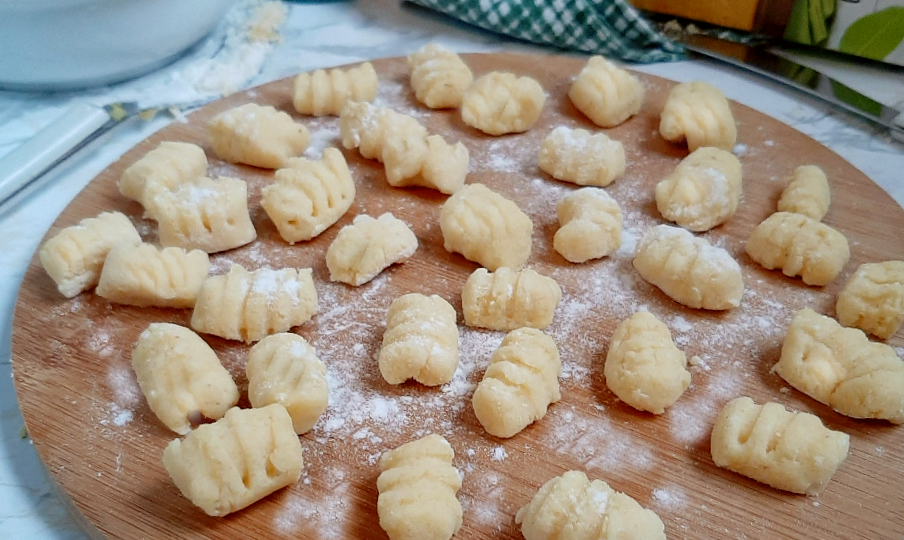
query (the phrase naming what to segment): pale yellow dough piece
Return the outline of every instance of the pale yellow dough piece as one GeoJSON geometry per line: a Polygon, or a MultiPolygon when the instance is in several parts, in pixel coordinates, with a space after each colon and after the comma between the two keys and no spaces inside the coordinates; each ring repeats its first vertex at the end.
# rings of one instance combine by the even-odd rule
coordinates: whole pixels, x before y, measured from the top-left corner
{"type": "Polygon", "coordinates": [[[284,166],[289,159],[299,155],[307,148],[310,141],[310,134],[304,125],[296,123],[290,115],[271,106],[262,106],[251,102],[223,112],[211,120],[208,130],[209,139],[216,154],[222,159],[229,162],[246,164],[267,169],[276,169],[284,166]]]}
{"type": "Polygon", "coordinates": [[[772,369],[792,386],[842,414],[856,418],[872,418],[883,419],[898,424],[904,423],[904,363],[890,346],[870,341],[861,330],[841,327],[834,319],[821,315],[810,309],[803,309],[795,313],[784,340],[780,360],[772,369]]]}
{"type": "Polygon", "coordinates": [[[417,99],[431,109],[456,108],[460,106],[465,89],[473,82],[473,75],[460,56],[436,43],[429,43],[407,57],[407,61],[410,72],[410,83],[417,99]]]}
{"type": "Polygon", "coordinates": [[[583,471],[568,471],[561,476],[553,478],[543,485],[529,503],[516,512],[515,522],[520,526],[525,540],[665,540],[664,526],[660,518],[653,511],[643,508],[630,496],[613,490],[609,485],[600,480],[590,481],[583,471]]]}
{"type": "Polygon", "coordinates": [[[571,129],[560,125],[546,137],[541,145],[538,160],[539,168],[557,179],[585,186],[607,186],[625,172],[625,152],[621,142],[611,139],[603,133],[592,134],[584,129],[571,129]]]}
{"type": "Polygon", "coordinates": [[[701,81],[695,81],[677,85],[670,90],[660,118],[660,133],[667,141],[678,142],[686,140],[690,151],[709,146],[731,151],[736,143],[737,129],[728,101],[720,90],[711,84],[701,81]]]}
{"type": "Polygon", "coordinates": [[[215,335],[229,340],[241,340],[247,343],[258,341],[271,334],[287,331],[308,321],[317,313],[317,293],[310,268],[300,270],[292,268],[275,269],[263,268],[250,272],[237,264],[233,264],[228,274],[209,277],[204,283],[198,297],[191,319],[191,325],[196,331],[215,335]]]}
{"type": "Polygon", "coordinates": [[[849,280],[839,295],[836,304],[836,312],[838,320],[844,326],[855,327],[883,339],[891,337],[898,329],[904,321],[904,261],[887,261],[879,263],[862,264],[849,280]]]}
{"type": "Polygon", "coordinates": [[[556,344],[551,337],[536,329],[530,328],[520,328],[507,334],[497,350],[493,353],[483,378],[476,388],[472,398],[472,404],[477,418],[489,434],[503,438],[511,438],[533,422],[540,420],[546,414],[548,406],[561,398],[558,379],[561,372],[561,362],[556,344]]]}
{"type": "Polygon", "coordinates": [[[378,89],[378,77],[371,63],[365,62],[350,68],[336,68],[328,70],[319,69],[314,71],[299,74],[294,81],[293,105],[297,113],[316,116],[332,115],[336,117],[348,102],[371,102],[375,99],[378,89]]]}
{"type": "Polygon", "coordinates": [[[246,373],[248,380],[248,397],[252,407],[259,408],[277,403],[284,407],[291,418],[294,431],[298,434],[306,433],[311,429],[328,406],[328,385],[326,377],[326,366],[317,356],[314,348],[301,336],[290,333],[277,333],[264,338],[251,348],[246,366],[246,373]]]}
{"type": "Polygon", "coordinates": [[[380,459],[380,474],[377,480],[378,495],[377,508],[380,526],[387,534],[390,540],[448,540],[460,529],[462,522],[462,508],[456,496],[461,486],[461,477],[452,464],[454,451],[444,437],[432,434],[385,452],[380,459]]]}
{"type": "Polygon", "coordinates": [[[435,386],[451,381],[459,363],[459,337],[455,309],[444,299],[436,295],[426,296],[416,292],[397,297],[390,305],[386,319],[386,326],[378,361],[381,374],[389,384],[400,384],[411,378],[426,386],[435,386]]]}
{"type": "Polygon", "coordinates": [[[607,387],[623,401],[639,410],[659,414],[665,413],[665,409],[677,401],[690,384],[691,376],[686,368],[687,362],[685,354],[677,348],[666,325],[647,311],[638,311],[631,317],[623,321],[617,326],[610,342],[604,369],[607,387]]]}
{"type": "Polygon", "coordinates": [[[849,244],[845,236],[831,227],[801,214],[782,212],[777,212],[770,216],[756,227],[747,241],[746,251],[750,258],[767,269],[779,268],[788,277],[800,276],[806,285],[823,286],[833,281],[850,258],[849,244]]]}
{"type": "Polygon", "coordinates": [[[87,218],[75,225],[65,228],[44,243],[39,252],[39,257],[46,272],[55,282],[60,293],[67,298],[71,298],[93,287],[98,283],[104,262],[110,250],[119,243],[136,244],[141,242],[140,236],[128,217],[118,212],[104,212],[93,218],[87,218]]]}
{"type": "Polygon", "coordinates": [[[201,177],[181,184],[171,191],[157,193],[148,207],[150,217],[158,222],[159,242],[166,247],[179,247],[190,250],[197,249],[210,253],[225,251],[248,244],[256,238],[256,231],[250,217],[248,206],[248,189],[245,181],[221,176],[215,180],[205,177],[201,177]]]}
{"type": "Polygon", "coordinates": [[[490,135],[499,135],[524,132],[531,128],[539,118],[546,99],[546,94],[538,82],[530,77],[523,76],[519,77],[511,73],[501,72],[491,72],[475,80],[465,91],[461,105],[462,119],[464,123],[490,135]]]}
{"type": "Polygon", "coordinates": [[[303,455],[300,440],[293,430],[291,419],[283,406],[276,404],[263,408],[251,409],[232,408],[217,422],[199,427],[183,439],[176,439],[169,443],[163,453],[163,463],[170,477],[185,496],[208,515],[221,517],[244,508],[280,489],[296,482],[300,478],[303,465],[303,455]]]}
{"type": "Polygon", "coordinates": [[[443,235],[445,249],[450,252],[456,252],[492,271],[504,266],[517,270],[522,267],[530,256],[533,225],[527,215],[512,201],[480,184],[469,184],[457,192],[443,204],[440,214],[440,224],[443,235]]]}
{"type": "Polygon", "coordinates": [[[325,148],[320,162],[297,157],[290,160],[287,168],[277,170],[274,176],[275,182],[261,189],[261,205],[276,226],[282,238],[290,244],[311,239],[319,235],[343,216],[352,205],[356,192],[355,185],[344,157],[337,148],[325,148]]]}
{"type": "Polygon", "coordinates": [[[554,249],[570,262],[579,263],[609,255],[621,246],[621,237],[623,226],[622,212],[617,202],[603,190],[589,187],[577,190],[564,197],[557,205],[557,211],[560,228],[556,231],[553,241],[554,249]]]}
{"type": "Polygon", "coordinates": [[[619,67],[601,56],[591,56],[571,86],[568,95],[575,107],[583,113],[596,125],[606,128],[617,126],[640,111],[644,98],[645,90],[639,79],[628,71],[619,67]]]}
{"type": "Polygon", "coordinates": [[[201,177],[206,176],[208,161],[202,148],[194,144],[181,142],[164,141],[127,168],[123,173],[118,185],[121,194],[146,206],[158,192],[171,190],[182,183],[201,177]]]}
{"type": "Polygon", "coordinates": [[[507,267],[501,267],[491,273],[484,268],[478,268],[468,277],[462,292],[462,307],[465,321],[468,326],[508,331],[523,327],[544,329],[552,323],[555,310],[561,298],[561,289],[555,280],[529,269],[515,271],[507,267]]]}
{"type": "Polygon", "coordinates": [[[828,211],[831,200],[831,192],[827,177],[820,167],[811,165],[797,167],[791,177],[789,183],[783,191],[778,203],[778,211],[802,214],[817,221],[821,221],[828,211]]]}
{"type": "Polygon", "coordinates": [[[159,248],[150,244],[138,244],[125,243],[114,246],[107,255],[96,291],[98,295],[112,302],[143,307],[150,306],[180,308],[193,308],[201,287],[208,275],[210,265],[208,254],[200,250],[187,251],[177,247],[159,248]]]}
{"type": "Polygon", "coordinates": [[[684,305],[695,309],[723,310],[739,307],[744,289],[740,267],[726,250],[713,246],[703,238],[696,237],[684,229],[663,225],[658,225],[649,230],[638,244],[633,264],[643,278],[660,289],[671,298],[684,305]]]}
{"type": "Polygon", "coordinates": [[[404,262],[414,254],[418,247],[418,240],[406,223],[396,218],[391,213],[386,213],[375,219],[366,215],[358,215],[351,224],[342,228],[327,250],[326,261],[330,274],[330,280],[359,286],[371,280],[390,265],[404,262]]]}
{"type": "Polygon", "coordinates": [[[707,231],[727,221],[736,211],[740,200],[742,188],[742,172],[741,163],[732,153],[713,147],[702,147],[694,151],[680,162],[672,174],[656,184],[655,195],[657,207],[663,217],[689,230],[697,232],[707,231]]]}
{"type": "Polygon", "coordinates": [[[140,335],[131,355],[131,361],[139,385],[152,411],[167,428],[181,435],[191,432],[191,420],[199,413],[209,419],[219,419],[238,402],[239,394],[237,387],[228,371],[222,366],[216,354],[205,341],[188,328],[168,323],[152,323],[140,335]]]}
{"type": "Polygon", "coordinates": [[[711,436],[711,453],[715,464],[776,488],[800,494],[816,495],[825,487],[848,454],[849,435],[826,428],[818,417],[808,413],[788,411],[778,403],[755,404],[749,397],[739,397],[726,404],[716,419],[711,436]]]}

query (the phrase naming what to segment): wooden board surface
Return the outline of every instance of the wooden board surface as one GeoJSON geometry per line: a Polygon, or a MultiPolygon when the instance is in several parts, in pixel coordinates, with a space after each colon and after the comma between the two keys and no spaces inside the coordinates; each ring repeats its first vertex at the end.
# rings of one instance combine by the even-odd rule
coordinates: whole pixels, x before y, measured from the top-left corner
{"type": "MultiPolygon", "coordinates": [[[[440,294],[461,312],[460,287],[477,265],[444,250],[437,217],[445,196],[431,190],[388,188],[381,165],[344,150],[359,190],[354,205],[341,221],[312,242],[288,246],[259,207],[259,190],[271,180],[273,172],[219,162],[205,140],[205,123],[220,111],[252,100],[292,112],[290,78],[217,101],[140,143],[98,176],[61,215],[48,234],[109,209],[128,213],[146,241],[156,241],[155,224],[143,219],[140,206],[121,197],[115,185],[123,169],[163,140],[192,141],[204,147],[211,162],[210,175],[236,176],[249,182],[251,214],[260,238],[246,247],[212,256],[212,272],[223,273],[233,261],[248,267],[312,267],[320,296],[319,314],[295,331],[312,342],[328,368],[332,404],[311,433],[301,436],[306,466],[300,482],[226,518],[209,518],[178,493],[161,464],[162,448],[175,437],[151,414],[130,370],[130,352],[140,332],[151,322],[189,323],[190,310],[143,309],[111,304],[89,292],[70,300],[61,297],[36,260],[30,265],[18,300],[13,329],[14,381],[30,435],[42,460],[98,538],[240,538],[383,539],[376,512],[379,453],[432,431],[446,436],[456,451],[454,463],[463,474],[464,525],[456,538],[522,538],[513,517],[545,481],[570,469],[580,469],[626,493],[662,516],[669,538],[896,538],[904,529],[904,429],[884,422],[851,420],[791,389],[772,372],[791,313],[806,306],[832,316],[837,293],[859,263],[904,258],[904,211],[859,171],[817,142],[756,111],[733,103],[739,134],[738,152],[744,168],[744,195],[739,211],[727,224],[703,235],[735,256],[742,266],[746,290],[741,307],[726,313],[695,311],[678,305],[639,278],[631,264],[634,243],[647,227],[663,222],[654,205],[653,188],[688,152],[658,136],[658,116],[671,82],[642,74],[648,91],[643,113],[607,133],[626,145],[627,173],[606,190],[622,205],[626,229],[624,247],[606,260],[570,265],[551,248],[557,201],[576,187],[550,179],[536,167],[540,141],[557,125],[595,129],[571,104],[565,93],[583,61],[555,56],[466,55],[476,76],[499,68],[535,77],[550,94],[539,123],[527,133],[493,139],[465,126],[455,111],[430,112],[413,101],[403,59],[376,61],[380,82],[379,102],[416,117],[432,132],[463,141],[472,155],[468,182],[482,182],[516,201],[534,222],[533,251],[528,266],[559,281],[564,294],[549,332],[556,340],[563,360],[562,397],[542,420],[507,441],[487,436],[473,414],[469,398],[502,334],[461,326],[461,363],[452,383],[432,390],[412,383],[393,387],[382,381],[374,358],[380,346],[387,306],[396,296],[413,291],[440,294]],[[715,466],[709,454],[709,429],[721,405],[741,394],[819,415],[828,426],[851,434],[851,452],[825,491],[815,499],[781,492],[715,466]],[[852,258],[838,279],[822,289],[756,266],[743,252],[744,241],[757,223],[772,213],[786,177],[798,164],[819,164],[830,175],[834,201],[826,222],[842,231],[851,243],[852,258]],[[688,358],[699,357],[688,392],[662,416],[641,413],[618,401],[605,385],[601,369],[615,324],[643,306],[664,320],[688,358]],[[358,289],[329,282],[323,253],[340,228],[359,214],[378,215],[389,211],[410,224],[421,244],[413,258],[358,289]]],[[[245,393],[247,345],[205,336],[245,393]]],[[[314,157],[326,145],[338,145],[338,119],[296,117],[312,130],[314,157]]],[[[901,330],[888,343],[904,346],[901,330]]]]}

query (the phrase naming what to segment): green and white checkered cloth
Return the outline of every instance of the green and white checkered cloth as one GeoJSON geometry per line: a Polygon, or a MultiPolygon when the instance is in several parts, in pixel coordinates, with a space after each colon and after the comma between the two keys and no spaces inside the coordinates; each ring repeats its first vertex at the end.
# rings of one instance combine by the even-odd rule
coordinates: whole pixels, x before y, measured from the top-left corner
{"type": "Polygon", "coordinates": [[[615,58],[630,62],[646,63],[678,60],[684,57],[683,47],[664,36],[625,0],[408,0],[414,3],[443,13],[481,28],[531,42],[615,58]]]}

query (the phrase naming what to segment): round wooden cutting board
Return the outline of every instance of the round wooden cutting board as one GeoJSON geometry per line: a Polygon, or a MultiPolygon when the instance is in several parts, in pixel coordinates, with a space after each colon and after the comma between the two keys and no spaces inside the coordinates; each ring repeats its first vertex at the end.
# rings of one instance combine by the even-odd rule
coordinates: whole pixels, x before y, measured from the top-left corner
{"type": "MultiPolygon", "coordinates": [[[[102,211],[117,210],[129,215],[146,241],[156,242],[156,224],[142,218],[142,207],[119,195],[116,184],[123,170],[163,140],[189,141],[204,147],[210,161],[210,176],[233,176],[249,182],[249,205],[259,239],[245,247],[212,256],[212,273],[225,273],[233,262],[249,268],[312,267],[319,294],[319,314],[295,331],[310,341],[328,367],[330,406],[312,431],[300,437],[306,458],[302,480],[225,519],[207,517],[178,492],[161,463],[162,450],[174,437],[149,410],[130,367],[131,348],[149,323],[167,321],[188,326],[190,310],[144,309],[112,304],[90,292],[65,300],[34,258],[22,285],[13,326],[14,379],[27,427],[39,455],[97,538],[318,539],[385,539],[376,511],[379,454],[430,432],[449,439],[464,483],[458,495],[465,512],[459,539],[521,539],[513,517],[545,481],[577,468],[629,495],[661,516],[669,538],[900,539],[904,524],[904,429],[885,422],[852,420],[788,387],[771,369],[778,358],[786,326],[795,310],[805,307],[833,316],[836,295],[859,263],[904,258],[904,211],[862,173],[815,141],[754,110],[732,103],[740,139],[735,151],[743,165],[744,198],[736,215],[726,224],[701,236],[729,251],[741,263],[746,287],[741,307],[722,314],[683,308],[642,280],[631,265],[635,244],[647,228],[663,222],[654,205],[653,187],[687,154],[687,148],[664,141],[658,134],[659,113],[672,82],[640,74],[648,90],[642,114],[605,133],[625,144],[628,171],[605,190],[621,204],[625,219],[623,246],[611,257],[579,265],[568,263],[551,248],[558,200],[577,187],[556,181],[537,169],[537,154],[542,139],[557,125],[598,130],[572,106],[565,93],[584,61],[566,56],[465,55],[476,75],[502,69],[537,78],[549,95],[538,125],[524,134],[489,137],[464,125],[457,111],[430,111],[413,100],[404,58],[375,61],[381,84],[377,103],[411,115],[450,141],[462,140],[471,153],[469,183],[480,182],[514,200],[533,220],[533,250],[528,266],[559,281],[564,295],[548,333],[556,340],[563,362],[561,397],[544,418],[507,441],[487,435],[471,410],[470,397],[503,333],[460,326],[461,362],[453,382],[431,389],[412,383],[392,387],[382,380],[376,362],[388,306],[395,297],[413,291],[443,296],[461,313],[461,286],[477,265],[444,250],[437,216],[446,197],[432,190],[389,188],[381,165],[343,148],[357,185],[356,201],[340,222],[312,241],[291,246],[282,241],[258,203],[261,188],[272,180],[273,172],[225,163],[215,157],[205,137],[207,121],[221,111],[251,101],[287,110],[312,131],[312,147],[306,155],[317,158],[325,146],[340,146],[338,119],[301,117],[291,107],[292,79],[282,80],[219,100],[140,143],[96,178],[61,215],[47,235],[102,211]],[[851,452],[822,495],[807,497],[781,492],[713,465],[708,438],[714,417],[728,400],[742,395],[817,414],[831,428],[851,434],[851,452]],[[787,177],[800,164],[820,165],[830,176],[834,201],[825,221],[848,236],[853,257],[837,280],[821,289],[757,266],[744,253],[744,242],[756,224],[772,213],[787,177]],[[691,362],[692,385],[675,405],[659,416],[639,412],[619,401],[606,387],[601,370],[615,325],[642,307],[662,318],[691,362]],[[410,224],[421,245],[413,258],[357,288],[329,282],[323,254],[340,229],[360,213],[377,216],[388,211],[410,224]]],[[[245,394],[247,345],[204,335],[245,394]]],[[[904,346],[901,330],[887,342],[904,346]]]]}

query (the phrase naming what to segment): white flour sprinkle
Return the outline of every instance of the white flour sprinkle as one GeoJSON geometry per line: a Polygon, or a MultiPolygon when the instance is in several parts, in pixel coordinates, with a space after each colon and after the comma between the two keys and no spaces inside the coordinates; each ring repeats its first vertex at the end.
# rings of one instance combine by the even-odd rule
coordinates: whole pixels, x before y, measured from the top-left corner
{"type": "Polygon", "coordinates": [[[491,459],[495,461],[501,461],[505,460],[508,456],[507,452],[503,446],[498,446],[493,449],[491,459]]]}
{"type": "Polygon", "coordinates": [[[661,488],[653,490],[652,495],[653,500],[658,506],[672,510],[680,509],[686,505],[686,496],[684,491],[680,488],[674,485],[672,488],[666,489],[661,488]]]}

